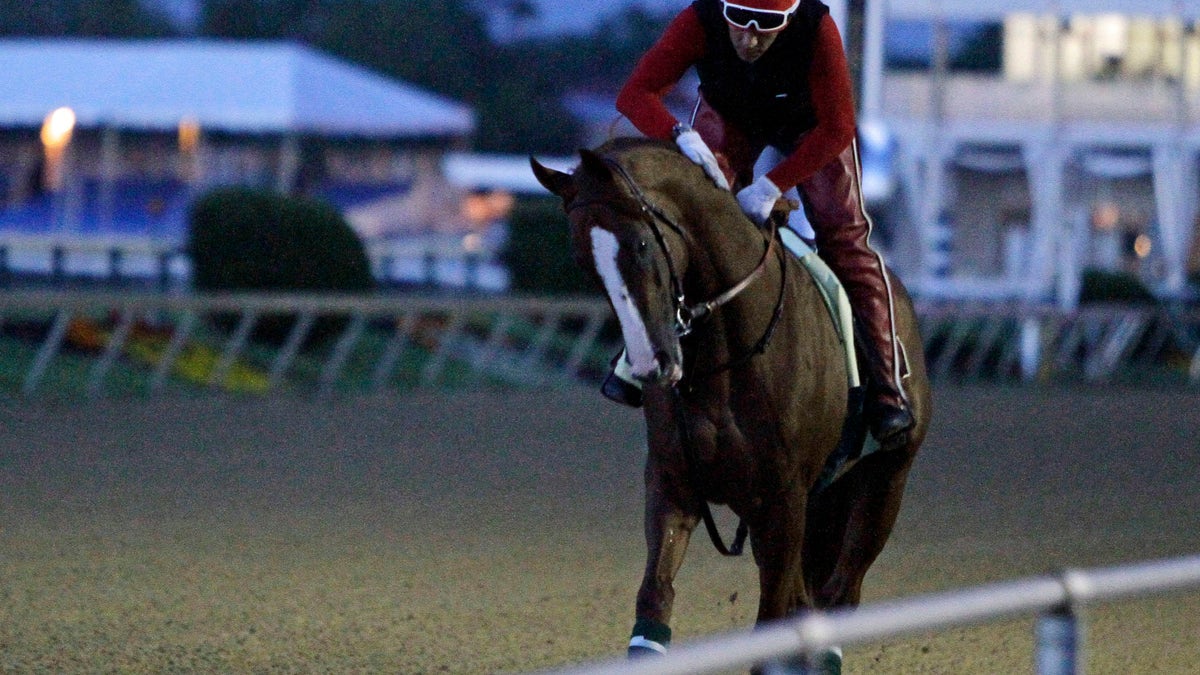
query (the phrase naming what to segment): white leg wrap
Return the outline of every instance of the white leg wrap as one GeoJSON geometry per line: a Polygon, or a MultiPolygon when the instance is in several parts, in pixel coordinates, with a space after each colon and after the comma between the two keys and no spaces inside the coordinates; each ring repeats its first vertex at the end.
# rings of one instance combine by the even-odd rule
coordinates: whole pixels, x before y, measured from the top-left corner
{"type": "Polygon", "coordinates": [[[634,648],[642,648],[651,650],[663,654],[667,653],[667,648],[663,645],[652,640],[649,640],[641,636],[633,636],[630,641],[629,647],[634,648]]]}
{"type": "Polygon", "coordinates": [[[627,358],[626,351],[623,349],[616,361],[614,368],[614,375],[625,382],[640,389],[642,388],[641,382],[634,378],[631,367],[627,358]]]}

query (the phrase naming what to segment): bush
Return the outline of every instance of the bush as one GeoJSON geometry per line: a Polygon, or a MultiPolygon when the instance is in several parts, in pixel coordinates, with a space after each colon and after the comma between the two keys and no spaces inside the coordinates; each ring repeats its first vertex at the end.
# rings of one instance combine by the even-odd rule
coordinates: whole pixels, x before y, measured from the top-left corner
{"type": "Polygon", "coordinates": [[[1158,301],[1147,287],[1134,275],[1123,272],[1113,272],[1094,269],[1088,269],[1083,272],[1080,295],[1080,303],[1108,303],[1153,304],[1158,301]]]}
{"type": "Polygon", "coordinates": [[[515,205],[509,221],[509,240],[504,253],[504,260],[510,271],[512,289],[516,291],[543,294],[591,293],[596,291],[593,285],[576,265],[571,252],[568,222],[559,197],[523,197],[515,205]]]}
{"type": "MultiPolygon", "coordinates": [[[[308,291],[366,292],[375,288],[365,248],[357,235],[334,208],[320,201],[288,197],[265,191],[238,187],[216,189],[198,198],[190,210],[187,250],[192,262],[194,288],[200,291],[308,291]]],[[[259,319],[253,339],[279,344],[286,340],[295,316],[264,316],[259,319]]],[[[321,318],[310,333],[310,342],[321,342],[340,331],[345,319],[321,318]]],[[[223,316],[218,323],[228,325],[232,318],[223,316]]]]}

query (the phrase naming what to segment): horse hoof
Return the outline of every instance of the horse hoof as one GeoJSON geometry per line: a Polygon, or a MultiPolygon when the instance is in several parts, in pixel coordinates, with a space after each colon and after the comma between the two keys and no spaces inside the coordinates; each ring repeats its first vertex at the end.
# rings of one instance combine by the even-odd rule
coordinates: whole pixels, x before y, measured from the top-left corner
{"type": "MultiPolygon", "coordinates": [[[[803,673],[807,675],[841,675],[842,669],[842,652],[840,648],[834,647],[812,654],[803,654],[787,660],[781,672],[794,673],[803,673]]],[[[768,669],[761,672],[777,672],[768,669]]]]}
{"type": "Polygon", "coordinates": [[[842,669],[842,650],[839,648],[831,648],[810,656],[808,662],[808,669],[802,672],[823,675],[841,675],[842,669]]]}

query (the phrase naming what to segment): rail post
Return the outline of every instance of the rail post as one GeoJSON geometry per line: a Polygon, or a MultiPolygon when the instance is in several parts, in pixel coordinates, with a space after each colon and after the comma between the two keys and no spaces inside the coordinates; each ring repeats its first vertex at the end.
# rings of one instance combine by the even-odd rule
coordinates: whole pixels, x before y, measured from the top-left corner
{"type": "Polygon", "coordinates": [[[1080,629],[1078,617],[1069,604],[1041,614],[1036,622],[1036,667],[1035,672],[1039,675],[1081,675],[1082,671],[1078,660],[1081,649],[1080,629]]]}

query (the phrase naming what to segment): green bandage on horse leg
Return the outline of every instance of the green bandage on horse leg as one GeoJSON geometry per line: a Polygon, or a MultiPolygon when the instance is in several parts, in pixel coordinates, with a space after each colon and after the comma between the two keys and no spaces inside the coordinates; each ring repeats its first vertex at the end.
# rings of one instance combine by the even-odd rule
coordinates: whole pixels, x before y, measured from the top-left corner
{"type": "Polygon", "coordinates": [[[664,623],[650,619],[637,618],[633,629],[629,647],[629,652],[631,656],[652,652],[665,653],[671,639],[671,628],[664,623]]]}

